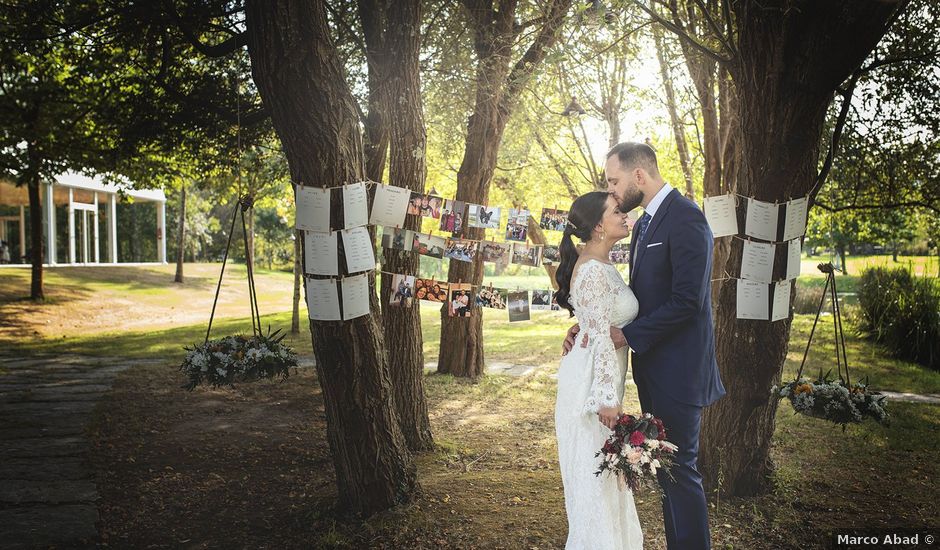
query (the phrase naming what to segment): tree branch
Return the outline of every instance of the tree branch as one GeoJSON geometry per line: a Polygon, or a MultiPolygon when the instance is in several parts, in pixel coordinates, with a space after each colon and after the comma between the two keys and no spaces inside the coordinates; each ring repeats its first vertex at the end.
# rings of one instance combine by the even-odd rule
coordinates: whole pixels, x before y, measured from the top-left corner
{"type": "Polygon", "coordinates": [[[833,133],[832,138],[828,152],[822,168],[816,178],[814,185],[809,194],[809,199],[811,204],[815,203],[815,198],[828,175],[832,167],[835,153],[838,147],[845,125],[848,113],[851,106],[851,100],[861,73],[857,70],[850,78],[848,86],[843,96],[843,103],[841,107],[833,133]]]}
{"type": "Polygon", "coordinates": [[[724,64],[730,63],[732,60],[726,57],[702,44],[693,38],[678,26],[657,14],[639,0],[631,0],[631,3],[637,6],[649,15],[653,20],[662,25],[668,30],[676,35],[691,46],[713,60],[719,63],[724,64]]]}

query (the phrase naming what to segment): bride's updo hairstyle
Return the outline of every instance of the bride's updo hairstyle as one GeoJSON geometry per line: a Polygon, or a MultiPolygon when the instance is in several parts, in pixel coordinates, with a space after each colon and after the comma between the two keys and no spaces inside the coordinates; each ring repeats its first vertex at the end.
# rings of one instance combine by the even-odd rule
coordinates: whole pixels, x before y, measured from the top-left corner
{"type": "Polygon", "coordinates": [[[580,196],[571,205],[568,216],[568,220],[559,249],[560,253],[560,262],[555,274],[558,289],[555,293],[555,297],[559,305],[569,311],[570,316],[574,316],[574,307],[569,303],[571,278],[579,255],[572,238],[576,237],[582,242],[587,242],[591,239],[594,227],[600,222],[607,208],[607,200],[610,196],[609,192],[595,191],[580,196]]]}

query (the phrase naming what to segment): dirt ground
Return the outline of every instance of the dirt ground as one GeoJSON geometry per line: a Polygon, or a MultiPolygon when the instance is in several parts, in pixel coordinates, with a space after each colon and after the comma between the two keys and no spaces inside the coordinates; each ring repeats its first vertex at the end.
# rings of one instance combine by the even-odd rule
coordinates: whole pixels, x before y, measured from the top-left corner
{"type": "MultiPolygon", "coordinates": [[[[475,383],[434,375],[426,377],[431,419],[438,449],[416,457],[421,488],[413,503],[363,522],[338,516],[333,508],[336,495],[321,396],[312,368],[283,382],[245,385],[232,390],[198,389],[190,394],[177,387],[181,380],[173,366],[137,368],[123,373],[100,407],[93,435],[101,504],[100,532],[106,546],[118,548],[563,548],[566,534],[562,486],[556,460],[551,409],[554,381],[545,373],[520,378],[490,377],[475,383]]],[[[931,525],[939,520],[932,496],[938,471],[934,440],[886,451],[879,435],[851,429],[844,436],[829,426],[783,412],[773,459],[781,465],[775,492],[763,497],[712,502],[711,519],[715,548],[823,548],[833,526],[931,525]],[[858,445],[883,448],[859,460],[858,445]],[[817,444],[820,437],[835,438],[832,447],[817,444]]],[[[658,494],[647,492],[636,497],[648,549],[664,549],[658,494]]],[[[925,416],[910,420],[938,425],[930,408],[925,416]]]]}

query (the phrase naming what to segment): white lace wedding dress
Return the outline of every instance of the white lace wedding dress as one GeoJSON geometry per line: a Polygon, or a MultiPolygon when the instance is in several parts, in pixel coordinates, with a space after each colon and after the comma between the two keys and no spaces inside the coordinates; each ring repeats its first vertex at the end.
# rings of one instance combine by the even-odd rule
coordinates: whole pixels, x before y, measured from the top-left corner
{"type": "Polygon", "coordinates": [[[570,299],[583,334],[589,334],[589,345],[582,349],[580,335],[573,349],[562,359],[558,373],[555,420],[560,469],[563,482],[568,525],[567,550],[638,550],[642,548],[643,537],[632,494],[629,489],[619,490],[615,479],[607,475],[595,476],[600,459],[596,455],[612,431],[600,423],[596,413],[601,406],[617,406],[622,403],[627,361],[626,347],[615,351],[609,332],[610,325],[624,326],[636,317],[638,310],[637,299],[614,266],[593,259],[585,262],[577,269],[570,291],[570,299]]]}

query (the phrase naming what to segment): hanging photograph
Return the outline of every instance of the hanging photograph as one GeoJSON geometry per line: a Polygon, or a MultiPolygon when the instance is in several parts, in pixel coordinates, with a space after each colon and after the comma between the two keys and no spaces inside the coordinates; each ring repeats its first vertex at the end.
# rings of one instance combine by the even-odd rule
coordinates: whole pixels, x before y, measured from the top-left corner
{"type": "Polygon", "coordinates": [[[476,296],[475,303],[478,307],[483,307],[503,310],[507,309],[508,297],[508,290],[500,288],[487,287],[480,289],[476,296]]]}
{"type": "Polygon", "coordinates": [[[612,248],[609,254],[610,261],[615,264],[629,264],[630,247],[629,243],[617,243],[612,248]]]}
{"type": "Polygon", "coordinates": [[[443,303],[447,301],[448,297],[448,290],[449,284],[445,282],[436,281],[432,279],[419,279],[415,279],[415,298],[419,300],[423,300],[432,302],[443,303]]]}
{"type": "Polygon", "coordinates": [[[541,245],[536,245],[514,244],[512,251],[512,263],[514,264],[537,267],[541,265],[541,245]]]}
{"type": "Polygon", "coordinates": [[[447,239],[445,244],[444,257],[447,258],[467,262],[472,262],[477,253],[479,242],[477,241],[462,239],[447,239]]]}
{"type": "Polygon", "coordinates": [[[468,214],[467,227],[478,228],[498,229],[500,221],[500,207],[494,207],[482,205],[470,204],[468,210],[468,214]]]}
{"type": "Polygon", "coordinates": [[[398,250],[411,251],[414,243],[414,231],[403,229],[399,229],[391,227],[383,227],[382,247],[388,249],[394,249],[398,250]]]}
{"type": "Polygon", "coordinates": [[[527,238],[527,234],[529,211],[522,209],[510,209],[509,214],[505,239],[512,241],[525,242],[527,238]]]}
{"type": "Polygon", "coordinates": [[[544,245],[542,251],[542,264],[545,266],[557,266],[560,262],[560,250],[558,245],[544,245]]]}
{"type": "Polygon", "coordinates": [[[469,317],[471,312],[472,294],[471,285],[468,283],[452,283],[449,285],[448,308],[448,314],[452,317],[469,317]]]}
{"type": "Polygon", "coordinates": [[[545,209],[543,208],[540,220],[540,228],[544,230],[563,231],[567,225],[568,211],[553,209],[545,209]]]}
{"type": "Polygon", "coordinates": [[[530,319],[530,308],[528,291],[517,291],[508,293],[508,302],[509,318],[510,322],[525,321],[530,319]]]}
{"type": "Polygon", "coordinates": [[[543,290],[533,290],[531,300],[531,310],[550,310],[552,305],[552,300],[553,290],[543,290]]]}
{"type": "Polygon", "coordinates": [[[551,306],[551,311],[560,311],[560,306],[557,300],[557,296],[553,291],[552,295],[551,306]]]}
{"type": "Polygon", "coordinates": [[[466,219],[466,203],[462,201],[450,200],[445,201],[440,220],[440,230],[453,234],[459,234],[463,229],[466,219]]]}
{"type": "Polygon", "coordinates": [[[434,236],[422,233],[414,233],[412,250],[420,254],[437,258],[442,258],[445,246],[445,238],[438,236],[434,236]]]}
{"type": "Polygon", "coordinates": [[[408,307],[412,306],[415,293],[415,277],[410,275],[394,274],[391,280],[391,289],[389,303],[391,306],[402,307],[408,307]]]}
{"type": "Polygon", "coordinates": [[[412,192],[408,205],[407,214],[410,214],[437,219],[441,218],[441,208],[443,204],[443,198],[434,195],[412,192]]]}
{"type": "Polygon", "coordinates": [[[479,253],[481,257],[482,261],[505,265],[509,264],[512,246],[512,244],[492,241],[482,241],[480,245],[479,253]]]}

